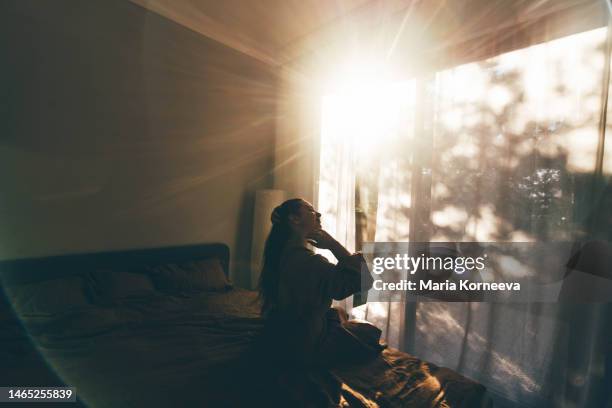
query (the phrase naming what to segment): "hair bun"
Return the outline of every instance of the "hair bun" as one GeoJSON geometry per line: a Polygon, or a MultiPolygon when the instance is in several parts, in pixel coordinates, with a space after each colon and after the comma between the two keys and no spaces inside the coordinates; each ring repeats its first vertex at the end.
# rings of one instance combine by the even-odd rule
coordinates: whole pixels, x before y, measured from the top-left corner
{"type": "Polygon", "coordinates": [[[272,212],[271,216],[271,220],[272,224],[276,224],[280,222],[281,220],[281,213],[280,215],[281,210],[281,206],[277,206],[272,212]]]}

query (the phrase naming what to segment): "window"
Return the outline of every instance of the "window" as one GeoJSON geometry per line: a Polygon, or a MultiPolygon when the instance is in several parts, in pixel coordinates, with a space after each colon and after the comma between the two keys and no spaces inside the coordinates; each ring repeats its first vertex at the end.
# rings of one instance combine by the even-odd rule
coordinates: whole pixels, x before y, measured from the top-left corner
{"type": "MultiPolygon", "coordinates": [[[[606,27],[588,31],[434,73],[402,83],[388,84],[377,92],[328,95],[323,102],[319,191],[319,207],[323,213],[324,227],[353,248],[366,241],[554,241],[575,240],[587,233],[611,234],[612,225],[592,221],[599,218],[597,183],[610,177],[612,153],[603,151],[606,124],[600,123],[607,106],[602,95],[607,92],[606,27]]],[[[504,399],[538,404],[553,398],[553,390],[572,375],[564,345],[570,330],[557,304],[535,305],[509,305],[431,302],[398,304],[370,303],[353,308],[353,314],[378,324],[389,344],[413,353],[426,360],[455,369],[482,382],[504,399]]]]}

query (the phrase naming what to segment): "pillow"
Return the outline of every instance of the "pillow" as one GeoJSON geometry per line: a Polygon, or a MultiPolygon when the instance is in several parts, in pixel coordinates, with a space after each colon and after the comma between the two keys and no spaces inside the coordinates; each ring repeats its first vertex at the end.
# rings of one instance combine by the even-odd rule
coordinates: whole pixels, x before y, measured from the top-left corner
{"type": "Polygon", "coordinates": [[[156,292],[149,276],[143,273],[109,270],[98,270],[91,273],[91,286],[92,294],[98,301],[103,299],[110,300],[154,296],[156,292]]]}
{"type": "Polygon", "coordinates": [[[204,290],[211,291],[223,291],[232,288],[232,284],[227,277],[219,259],[215,258],[211,258],[207,259],[199,260],[188,263],[188,265],[200,271],[204,274],[204,280],[203,282],[204,290]]]}
{"type": "Polygon", "coordinates": [[[73,309],[81,308],[90,306],[85,294],[84,279],[80,276],[72,276],[26,284],[11,285],[4,288],[18,315],[49,314],[61,313],[73,309]]]}
{"type": "Polygon", "coordinates": [[[167,264],[150,267],[148,269],[156,288],[162,291],[172,294],[186,294],[204,291],[224,291],[232,287],[225,275],[223,268],[219,260],[215,258],[191,261],[178,264],[167,264]]]}

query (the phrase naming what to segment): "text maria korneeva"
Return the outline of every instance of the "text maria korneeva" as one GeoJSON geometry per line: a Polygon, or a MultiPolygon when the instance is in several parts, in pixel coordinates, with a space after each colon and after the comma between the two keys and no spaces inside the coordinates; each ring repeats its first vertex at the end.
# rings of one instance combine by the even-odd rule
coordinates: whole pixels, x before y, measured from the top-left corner
{"type": "Polygon", "coordinates": [[[503,283],[491,282],[472,282],[468,280],[460,280],[457,282],[446,280],[443,282],[438,282],[431,280],[409,281],[411,280],[401,280],[397,282],[385,282],[381,280],[375,280],[373,284],[373,288],[378,291],[466,291],[520,291],[520,282],[507,282],[503,283]]]}

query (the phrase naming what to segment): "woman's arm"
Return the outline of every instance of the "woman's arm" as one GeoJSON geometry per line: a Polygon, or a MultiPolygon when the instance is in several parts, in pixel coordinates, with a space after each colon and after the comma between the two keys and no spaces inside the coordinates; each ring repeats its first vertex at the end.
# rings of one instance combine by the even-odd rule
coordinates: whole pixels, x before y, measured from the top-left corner
{"type": "Polygon", "coordinates": [[[362,290],[369,290],[372,286],[373,280],[369,271],[361,254],[352,254],[336,240],[324,230],[320,230],[310,236],[309,241],[318,248],[330,250],[339,261],[329,277],[330,289],[329,293],[332,298],[339,300],[362,290]]]}

